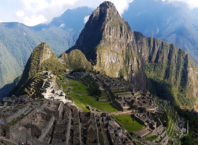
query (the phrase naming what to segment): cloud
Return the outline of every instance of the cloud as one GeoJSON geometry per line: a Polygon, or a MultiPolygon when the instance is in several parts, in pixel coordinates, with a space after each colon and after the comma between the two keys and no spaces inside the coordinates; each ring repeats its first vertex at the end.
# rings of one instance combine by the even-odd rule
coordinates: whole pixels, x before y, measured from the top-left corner
{"type": "MultiPolygon", "coordinates": [[[[21,4],[21,6],[20,10],[16,12],[16,16],[20,18],[21,21],[27,25],[32,26],[40,23],[47,22],[51,21],[54,17],[60,16],[62,13],[68,9],[72,9],[85,6],[91,8],[95,9],[97,6],[105,0],[19,0],[21,4]]],[[[109,0],[114,3],[120,14],[123,14],[124,11],[127,10],[129,5],[133,0],[109,0]]]]}
{"type": "Polygon", "coordinates": [[[89,19],[90,16],[88,15],[89,16],[85,16],[84,19],[84,24],[86,24],[89,19]]]}
{"type": "Polygon", "coordinates": [[[47,22],[47,19],[42,15],[32,15],[29,17],[30,16],[25,16],[24,18],[24,22],[26,25],[33,26],[38,24],[47,22]]]}
{"type": "Polygon", "coordinates": [[[121,0],[123,1],[119,0],[111,0],[115,5],[121,15],[125,12],[124,11],[128,9],[130,3],[134,1],[132,0],[121,0]]]}
{"type": "Polygon", "coordinates": [[[171,2],[169,3],[176,2],[181,2],[187,4],[189,7],[190,8],[194,9],[192,8],[198,8],[198,0],[161,0],[165,2],[171,2]]]}
{"type": "Polygon", "coordinates": [[[16,16],[21,17],[25,16],[24,15],[24,11],[20,10],[19,9],[16,13],[16,16]]]}
{"type": "MultiPolygon", "coordinates": [[[[50,22],[54,17],[58,17],[59,16],[67,10],[85,6],[94,9],[101,3],[106,0],[7,0],[2,2],[0,6],[0,12],[1,20],[4,21],[18,21],[30,26],[45,22],[50,22]],[[11,6],[10,3],[14,3],[11,6]]],[[[128,9],[129,5],[134,0],[108,0],[112,2],[113,2],[121,15],[128,9]]],[[[169,3],[180,2],[187,4],[190,8],[198,8],[198,0],[161,0],[169,3]]]]}
{"type": "Polygon", "coordinates": [[[63,28],[65,27],[65,24],[62,24],[58,27],[63,28]]]}

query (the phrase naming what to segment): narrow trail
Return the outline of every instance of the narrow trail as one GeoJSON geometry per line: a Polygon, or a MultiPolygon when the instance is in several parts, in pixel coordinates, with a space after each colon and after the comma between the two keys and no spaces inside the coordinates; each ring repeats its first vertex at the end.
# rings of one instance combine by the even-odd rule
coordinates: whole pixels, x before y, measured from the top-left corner
{"type": "Polygon", "coordinates": [[[135,113],[134,111],[130,110],[128,111],[118,112],[114,112],[108,113],[111,115],[131,115],[135,113]]]}

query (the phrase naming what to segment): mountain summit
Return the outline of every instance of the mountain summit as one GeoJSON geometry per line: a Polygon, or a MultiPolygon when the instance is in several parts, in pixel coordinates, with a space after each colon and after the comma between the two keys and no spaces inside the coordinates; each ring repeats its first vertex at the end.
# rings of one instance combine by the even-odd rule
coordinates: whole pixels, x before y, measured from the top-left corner
{"type": "Polygon", "coordinates": [[[113,3],[109,2],[104,2],[93,12],[81,33],[75,45],[68,52],[74,49],[79,49],[85,54],[86,58],[90,61],[95,65],[94,67],[96,71],[102,72],[111,77],[123,77],[126,79],[131,79],[131,76],[135,76],[137,72],[141,71],[141,63],[138,56],[136,53],[137,49],[134,37],[134,34],[127,23],[122,19],[115,7],[113,3]]]}
{"type": "Polygon", "coordinates": [[[112,19],[113,20],[118,18],[121,19],[113,3],[109,2],[104,2],[93,12],[85,26],[80,35],[75,45],[72,49],[80,49],[85,54],[88,59],[89,60],[96,61],[96,49],[95,49],[103,38],[106,24],[112,19]],[[114,16],[114,18],[111,17],[114,16]]]}

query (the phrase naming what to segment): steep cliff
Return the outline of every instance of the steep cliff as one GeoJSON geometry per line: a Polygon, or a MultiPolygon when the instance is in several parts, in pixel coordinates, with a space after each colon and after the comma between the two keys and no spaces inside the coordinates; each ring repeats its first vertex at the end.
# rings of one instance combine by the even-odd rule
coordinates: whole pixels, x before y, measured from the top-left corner
{"type": "Polygon", "coordinates": [[[141,56],[144,61],[144,72],[146,73],[147,77],[156,80],[160,81],[162,80],[171,84],[173,89],[173,92],[176,97],[176,101],[182,105],[187,106],[189,105],[196,106],[196,100],[195,103],[193,98],[194,98],[198,97],[198,89],[197,91],[198,83],[198,68],[191,58],[187,53],[176,46],[172,44],[167,44],[169,43],[153,38],[147,38],[145,37],[141,34],[136,32],[135,34],[138,48],[141,53],[141,56]],[[192,100],[187,99],[192,97],[192,100]]]}

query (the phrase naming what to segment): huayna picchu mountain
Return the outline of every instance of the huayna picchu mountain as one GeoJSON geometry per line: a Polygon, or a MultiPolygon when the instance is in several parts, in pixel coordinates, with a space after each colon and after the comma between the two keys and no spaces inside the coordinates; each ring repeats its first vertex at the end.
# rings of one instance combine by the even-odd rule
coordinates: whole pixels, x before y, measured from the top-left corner
{"type": "Polygon", "coordinates": [[[94,66],[94,70],[98,71],[111,77],[122,77],[133,82],[137,87],[137,85],[142,86],[146,84],[144,72],[148,78],[154,80],[158,83],[162,81],[162,82],[170,84],[172,95],[176,96],[175,97],[175,101],[181,106],[191,106],[191,108],[197,108],[196,103],[198,92],[197,88],[198,86],[198,80],[197,67],[189,55],[184,51],[180,49],[176,46],[160,40],[154,38],[150,38],[144,37],[141,33],[133,32],[127,23],[121,18],[114,5],[110,2],[104,2],[93,12],[81,33],[75,45],[65,53],[68,53],[75,49],[79,49],[84,53],[86,57],[94,66]]]}
{"type": "Polygon", "coordinates": [[[76,43],[72,48],[67,51],[67,53],[75,49],[80,49],[85,55],[88,60],[94,64],[94,71],[98,71],[111,77],[123,77],[128,80],[136,79],[139,81],[135,85],[144,86],[145,81],[144,76],[142,73],[142,69],[141,58],[137,54],[137,48],[134,34],[127,23],[121,18],[113,3],[109,2],[104,2],[93,12],[81,33],[76,43]]]}

